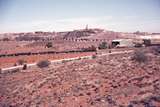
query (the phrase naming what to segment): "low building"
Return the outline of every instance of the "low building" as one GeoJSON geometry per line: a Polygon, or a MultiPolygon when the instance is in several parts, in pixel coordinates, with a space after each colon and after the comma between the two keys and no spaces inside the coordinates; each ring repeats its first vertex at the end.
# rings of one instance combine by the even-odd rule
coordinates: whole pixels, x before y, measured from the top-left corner
{"type": "Polygon", "coordinates": [[[112,47],[134,47],[134,44],[132,39],[114,39],[116,40],[112,40],[112,47]]]}
{"type": "Polygon", "coordinates": [[[158,45],[159,47],[160,43],[160,35],[149,35],[145,36],[140,36],[140,38],[143,42],[145,46],[152,46],[150,45],[154,46],[158,45]]]}

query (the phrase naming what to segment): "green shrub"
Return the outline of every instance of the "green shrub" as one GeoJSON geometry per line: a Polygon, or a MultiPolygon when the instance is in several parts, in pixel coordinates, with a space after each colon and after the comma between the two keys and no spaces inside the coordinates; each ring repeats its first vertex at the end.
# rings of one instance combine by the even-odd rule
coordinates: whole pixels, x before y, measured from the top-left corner
{"type": "Polygon", "coordinates": [[[43,68],[47,67],[52,63],[50,61],[46,60],[41,60],[43,61],[39,61],[37,64],[37,65],[39,68],[43,68]]]}

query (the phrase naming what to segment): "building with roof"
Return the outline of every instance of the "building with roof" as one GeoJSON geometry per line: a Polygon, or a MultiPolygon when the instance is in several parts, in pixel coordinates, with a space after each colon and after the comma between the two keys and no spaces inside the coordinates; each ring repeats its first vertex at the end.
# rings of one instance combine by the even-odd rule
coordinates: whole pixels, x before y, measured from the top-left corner
{"type": "Polygon", "coordinates": [[[112,40],[112,47],[134,47],[134,44],[132,39],[114,39],[116,40],[112,40]]]}

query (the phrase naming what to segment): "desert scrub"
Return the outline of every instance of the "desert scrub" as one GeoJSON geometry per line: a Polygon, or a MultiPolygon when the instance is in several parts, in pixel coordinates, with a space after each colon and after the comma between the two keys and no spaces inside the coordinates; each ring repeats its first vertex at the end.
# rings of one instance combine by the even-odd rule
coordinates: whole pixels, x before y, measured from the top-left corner
{"type": "Polygon", "coordinates": [[[83,48],[80,50],[83,52],[88,52],[97,51],[96,47],[93,45],[89,46],[91,47],[83,48]]]}
{"type": "Polygon", "coordinates": [[[99,44],[98,49],[105,49],[109,46],[107,46],[107,42],[101,42],[103,43],[99,44]]]}
{"type": "Polygon", "coordinates": [[[152,50],[153,54],[158,55],[160,55],[160,46],[155,46],[157,47],[153,47],[152,50]]]}
{"type": "Polygon", "coordinates": [[[47,67],[52,63],[48,60],[42,60],[43,61],[39,61],[37,64],[37,65],[39,68],[43,68],[47,67]]]}
{"type": "Polygon", "coordinates": [[[47,48],[49,48],[53,47],[52,42],[48,42],[46,45],[47,48]]]}
{"type": "Polygon", "coordinates": [[[20,65],[24,65],[22,64],[26,63],[26,61],[22,59],[20,59],[16,62],[20,65]]]}
{"type": "Polygon", "coordinates": [[[4,71],[6,72],[2,72],[5,74],[9,74],[16,73],[22,71],[18,68],[15,68],[15,69],[4,71]]]}
{"type": "Polygon", "coordinates": [[[27,69],[27,64],[24,64],[22,69],[25,70],[27,69]]]}
{"type": "Polygon", "coordinates": [[[92,59],[94,59],[98,57],[96,55],[92,55],[92,59]]]}
{"type": "Polygon", "coordinates": [[[146,62],[148,59],[146,55],[143,51],[137,50],[136,50],[133,55],[131,59],[137,62],[142,63],[146,62]]]}

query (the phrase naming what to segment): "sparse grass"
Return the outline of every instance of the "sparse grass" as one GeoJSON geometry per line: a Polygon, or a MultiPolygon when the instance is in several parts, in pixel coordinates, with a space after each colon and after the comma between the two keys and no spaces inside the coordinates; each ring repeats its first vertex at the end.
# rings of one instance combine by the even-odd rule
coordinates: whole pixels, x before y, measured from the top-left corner
{"type": "Polygon", "coordinates": [[[143,63],[147,61],[148,59],[144,52],[139,50],[138,50],[136,51],[135,51],[132,57],[132,60],[137,61],[135,62],[143,63]]]}
{"type": "Polygon", "coordinates": [[[39,68],[43,68],[47,67],[52,63],[50,61],[46,60],[41,60],[43,61],[39,61],[37,64],[37,65],[39,68]]]}

